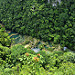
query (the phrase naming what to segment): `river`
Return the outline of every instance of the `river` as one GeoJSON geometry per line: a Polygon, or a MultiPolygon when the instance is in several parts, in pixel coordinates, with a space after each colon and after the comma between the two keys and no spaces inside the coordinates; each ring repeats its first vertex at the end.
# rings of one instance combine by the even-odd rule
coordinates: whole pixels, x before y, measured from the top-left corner
{"type": "MultiPolygon", "coordinates": [[[[49,47],[54,47],[52,46],[52,43],[48,42],[45,43],[45,42],[41,41],[41,40],[37,41],[36,37],[35,39],[30,36],[23,35],[23,36],[17,33],[8,30],[5,31],[9,34],[9,36],[11,39],[14,38],[15,43],[14,44],[23,43],[23,42],[26,42],[27,40],[29,40],[29,42],[32,42],[32,44],[29,44],[29,45],[33,45],[33,48],[31,48],[33,51],[35,51],[36,53],[40,51],[39,45],[43,45],[44,44],[44,47],[45,49],[48,49],[49,47]],[[38,44],[37,45],[35,45],[38,42],[38,44]],[[33,41],[31,41],[32,39],[33,41]],[[37,42],[35,42],[36,40],[37,42]],[[30,38],[28,39],[28,38],[30,38]],[[48,43],[46,44],[46,43],[48,43]]],[[[68,49],[68,51],[75,53],[75,51],[73,51],[69,49],[67,47],[63,47],[63,51],[66,51],[66,49],[68,49]]],[[[58,48],[60,50],[60,48],[58,48]]],[[[28,45],[28,44],[25,44],[28,45]]]]}

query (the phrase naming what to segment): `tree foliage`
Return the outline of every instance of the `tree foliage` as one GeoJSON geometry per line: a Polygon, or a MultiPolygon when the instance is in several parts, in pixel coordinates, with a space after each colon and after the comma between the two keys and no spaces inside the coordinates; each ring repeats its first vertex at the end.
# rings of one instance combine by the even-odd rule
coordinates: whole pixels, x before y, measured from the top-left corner
{"type": "Polygon", "coordinates": [[[0,24],[0,44],[2,44],[4,46],[8,46],[9,47],[11,43],[11,40],[7,33],[5,32],[5,28],[1,26],[3,25],[0,24]]]}
{"type": "Polygon", "coordinates": [[[0,58],[0,74],[3,75],[8,75],[6,74],[13,75],[25,75],[23,74],[28,75],[28,74],[33,75],[43,75],[43,74],[47,75],[51,74],[49,75],[59,75],[57,74],[65,75],[63,74],[68,75],[68,74],[70,75],[74,75],[75,73],[75,53],[69,52],[56,51],[52,52],[48,52],[44,51],[45,50],[38,52],[40,53],[35,53],[32,51],[28,49],[24,48],[24,46],[22,45],[16,45],[11,48],[10,49],[5,47],[4,48],[1,46],[0,45],[0,50],[3,48],[3,51],[2,51],[4,55],[1,55],[0,58]],[[2,58],[5,57],[5,59],[2,58]]]}
{"type": "Polygon", "coordinates": [[[75,18],[75,13],[74,15],[75,11],[74,7],[75,3],[75,0],[71,0],[67,1],[68,0],[62,0],[60,5],[56,6],[57,7],[52,7],[52,5],[46,2],[46,0],[19,0],[20,1],[16,0],[6,0],[5,2],[1,2],[0,5],[0,21],[4,24],[7,29],[11,29],[13,31],[17,32],[21,34],[31,35],[31,36],[39,38],[45,41],[54,41],[54,43],[60,43],[63,45],[61,46],[66,46],[71,49],[73,50],[75,49],[74,44],[75,46],[75,38],[74,40],[75,35],[74,30],[75,32],[75,26],[74,22],[75,18]]]}

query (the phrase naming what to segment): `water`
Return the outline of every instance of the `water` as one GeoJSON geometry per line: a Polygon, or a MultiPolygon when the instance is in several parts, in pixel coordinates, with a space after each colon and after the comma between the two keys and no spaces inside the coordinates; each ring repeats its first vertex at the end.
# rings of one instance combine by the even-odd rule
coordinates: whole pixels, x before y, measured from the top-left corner
{"type": "Polygon", "coordinates": [[[55,0],[54,2],[53,0],[52,6],[57,6],[57,2],[58,2],[60,6],[61,2],[61,0],[55,0]]]}
{"type": "Polygon", "coordinates": [[[67,47],[63,47],[63,50],[66,51],[67,47]]]}
{"type": "Polygon", "coordinates": [[[40,48],[31,48],[31,50],[32,50],[36,53],[38,53],[40,50],[40,48]]]}
{"type": "Polygon", "coordinates": [[[19,37],[19,35],[13,35],[9,38],[15,38],[19,37]]]}
{"type": "MultiPolygon", "coordinates": [[[[24,37],[25,36],[22,36],[16,33],[12,32],[8,30],[5,31],[9,34],[10,38],[14,38],[15,44],[17,44],[23,42],[25,40],[24,37]]],[[[32,50],[36,53],[38,53],[40,50],[41,49],[37,47],[40,45],[42,45],[42,42],[40,40],[35,48],[31,48],[31,50],[32,50]]],[[[43,46],[46,48],[49,48],[45,46],[43,46]]]]}
{"type": "Polygon", "coordinates": [[[48,47],[45,45],[44,47],[47,49],[48,47]]]}
{"type": "MultiPolygon", "coordinates": [[[[14,38],[15,40],[14,39],[15,43],[16,44],[23,42],[24,42],[25,38],[24,36],[20,35],[17,33],[12,32],[8,30],[5,31],[9,34],[10,38],[14,38]]],[[[37,48],[31,48],[31,50],[32,50],[36,53],[40,51],[39,45],[40,45],[44,44],[40,41],[39,41],[36,47],[37,48]]],[[[65,50],[69,48],[66,47],[63,47],[63,51],[67,51],[65,50]]],[[[49,41],[48,43],[49,47],[52,47],[52,45],[49,41]]],[[[43,45],[45,46],[43,47],[47,49],[48,48],[47,45],[43,45]]],[[[70,49],[70,51],[71,51],[71,50],[70,49]]]]}
{"type": "Polygon", "coordinates": [[[14,38],[15,40],[14,39],[15,43],[15,44],[20,43],[24,41],[24,37],[23,37],[17,33],[12,32],[8,30],[6,30],[6,31],[11,39],[14,38]]]}

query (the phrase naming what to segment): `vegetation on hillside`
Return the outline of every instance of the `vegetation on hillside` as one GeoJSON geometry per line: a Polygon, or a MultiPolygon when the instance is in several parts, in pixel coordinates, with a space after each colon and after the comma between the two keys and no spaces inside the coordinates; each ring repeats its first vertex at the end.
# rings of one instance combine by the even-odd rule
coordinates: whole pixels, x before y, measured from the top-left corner
{"type": "Polygon", "coordinates": [[[45,41],[54,41],[54,43],[59,43],[63,45],[61,46],[65,46],[73,50],[75,50],[75,40],[74,36],[75,38],[75,32],[74,34],[75,28],[75,14],[74,14],[75,12],[74,7],[75,9],[74,4],[75,6],[75,0],[71,0],[67,1],[68,0],[62,0],[60,6],[59,4],[55,7],[54,7],[49,3],[46,2],[46,0],[39,0],[41,1],[37,0],[6,0],[5,2],[1,2],[0,5],[0,21],[4,24],[7,29],[11,29],[13,31],[17,32],[21,34],[24,34],[29,35],[34,37],[39,38],[45,41]]]}
{"type": "Polygon", "coordinates": [[[29,75],[27,74],[34,75],[44,75],[42,74],[49,75],[59,75],[57,74],[64,75],[74,75],[75,73],[75,53],[67,52],[63,53],[65,52],[60,51],[56,51],[47,53],[46,51],[43,51],[45,50],[38,52],[40,53],[35,53],[31,50],[25,48],[21,45],[18,45],[14,46],[6,51],[8,51],[8,52],[7,54],[4,50],[3,52],[5,52],[4,56],[2,56],[6,58],[4,60],[1,56],[0,59],[0,74],[3,75],[29,75]]]}
{"type": "Polygon", "coordinates": [[[5,41],[0,41],[0,75],[44,75],[42,74],[49,75],[59,75],[57,74],[62,75],[74,75],[75,73],[75,53],[70,52],[56,51],[51,50],[47,51],[44,50],[44,49],[41,51],[37,53],[36,53],[30,49],[24,48],[24,45],[17,44],[9,48],[9,47],[6,46],[10,45],[9,42],[11,39],[10,38],[9,36],[3,35],[5,34],[9,35],[5,32],[4,31],[2,26],[0,29],[0,34],[1,32],[2,36],[0,36],[0,39],[5,38],[3,39],[8,39],[8,37],[9,37],[10,40],[7,41],[3,40],[5,41]]]}
{"type": "Polygon", "coordinates": [[[3,25],[0,24],[0,44],[2,44],[4,46],[10,46],[11,42],[11,40],[7,33],[5,32],[5,28],[1,26],[3,25]]]}
{"type": "MultiPolygon", "coordinates": [[[[25,47],[24,45],[28,44],[30,41],[28,37],[28,40],[23,42],[24,43],[13,45],[15,46],[11,46],[12,40],[8,35],[8,33],[6,33],[5,28],[6,26],[6,29],[10,29],[13,31],[17,32],[21,34],[24,34],[32,36],[32,37],[29,38],[35,37],[41,39],[45,41],[52,41],[57,44],[58,43],[62,44],[62,46],[66,46],[71,49],[74,50],[75,48],[75,37],[74,39],[75,33],[74,34],[75,28],[75,21],[74,23],[75,17],[75,12],[74,10],[75,0],[62,0],[61,4],[56,6],[57,7],[53,7],[49,4],[51,3],[47,3],[46,0],[5,0],[4,2],[1,0],[0,5],[0,22],[5,25],[3,27],[0,23],[0,75],[75,75],[75,53],[66,51],[59,50],[61,51],[55,51],[54,48],[47,48],[47,50],[44,49],[44,45],[39,45],[40,49],[43,49],[37,53],[36,53],[30,49],[25,47]]],[[[33,42],[36,44],[37,44],[37,42],[33,42]]],[[[33,41],[32,39],[31,41],[33,41]]],[[[53,45],[55,45],[54,43],[53,45]]]]}

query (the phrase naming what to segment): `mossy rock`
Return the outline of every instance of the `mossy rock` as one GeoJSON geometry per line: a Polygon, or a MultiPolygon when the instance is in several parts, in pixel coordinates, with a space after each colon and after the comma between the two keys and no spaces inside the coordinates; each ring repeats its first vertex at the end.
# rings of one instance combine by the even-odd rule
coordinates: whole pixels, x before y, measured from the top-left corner
{"type": "Polygon", "coordinates": [[[55,46],[54,42],[53,44],[52,42],[52,46],[55,46]]]}
{"type": "Polygon", "coordinates": [[[50,47],[48,47],[47,50],[50,51],[54,51],[54,48],[50,47]]]}
{"type": "Polygon", "coordinates": [[[47,42],[44,44],[49,45],[49,43],[47,42]]]}
{"type": "Polygon", "coordinates": [[[29,44],[31,42],[28,40],[26,41],[25,41],[21,44],[24,45],[29,44]]]}
{"type": "Polygon", "coordinates": [[[47,45],[45,46],[49,47],[51,46],[47,45]]]}
{"type": "Polygon", "coordinates": [[[55,47],[50,47],[53,49],[55,49],[55,47]]]}
{"type": "Polygon", "coordinates": [[[29,36],[28,37],[27,39],[31,41],[33,41],[33,37],[29,36]]]}

